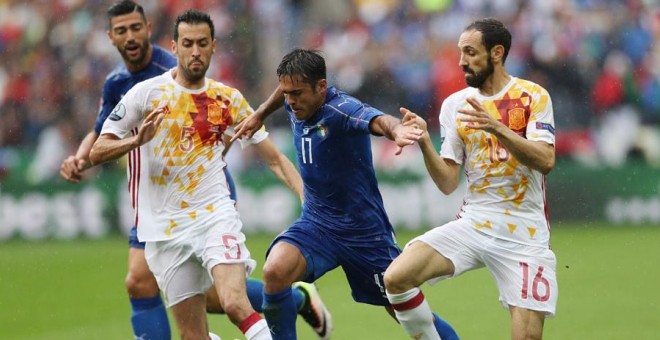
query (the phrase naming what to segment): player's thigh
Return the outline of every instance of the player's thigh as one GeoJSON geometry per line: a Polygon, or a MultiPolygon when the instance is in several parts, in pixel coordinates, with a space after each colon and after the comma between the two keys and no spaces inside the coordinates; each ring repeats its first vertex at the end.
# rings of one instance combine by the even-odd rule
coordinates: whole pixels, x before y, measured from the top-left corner
{"type": "Polygon", "coordinates": [[[390,305],[385,292],[384,275],[391,262],[402,252],[391,237],[383,236],[380,241],[371,242],[368,247],[364,246],[354,247],[346,246],[341,243],[337,243],[334,252],[340,256],[341,260],[341,266],[345,273],[348,281],[351,288],[353,299],[358,302],[376,305],[386,306],[390,305]]]}
{"type": "Polygon", "coordinates": [[[326,273],[339,265],[335,242],[331,236],[326,234],[311,222],[300,219],[275,238],[267,252],[267,259],[264,268],[264,278],[268,287],[269,274],[284,275],[285,277],[279,279],[291,283],[297,281],[313,282],[326,273]]]}
{"type": "MultiPolygon", "coordinates": [[[[409,265],[414,265],[417,271],[422,272],[415,274],[410,270],[410,275],[416,276],[416,280],[428,281],[432,285],[441,280],[457,276],[465,272],[483,267],[481,256],[482,248],[487,236],[475,230],[470,223],[462,219],[458,219],[432,229],[408,242],[404,251],[405,257],[401,259],[409,265]],[[426,264],[427,259],[433,262],[426,264]]],[[[402,263],[397,268],[404,268],[402,263]]]]}
{"type": "Polygon", "coordinates": [[[520,307],[510,306],[511,324],[512,334],[511,338],[515,340],[522,339],[520,340],[535,339],[541,339],[544,325],[545,313],[540,311],[535,311],[520,307]]]}
{"type": "Polygon", "coordinates": [[[454,273],[454,266],[452,262],[441,254],[435,249],[426,243],[421,241],[417,241],[409,244],[397,258],[391,263],[386,272],[385,277],[385,283],[387,288],[390,293],[401,293],[418,286],[429,279],[454,273]]]}
{"type": "Polygon", "coordinates": [[[556,257],[550,249],[542,247],[535,247],[502,240],[495,240],[487,246],[484,256],[484,261],[497,284],[500,295],[499,299],[504,307],[514,306],[545,313],[549,318],[555,314],[558,292],[558,286],[556,274],[556,257]]]}
{"type": "Polygon", "coordinates": [[[207,227],[191,231],[192,245],[196,256],[202,260],[203,267],[207,269],[209,276],[213,276],[213,269],[220,264],[240,264],[244,271],[242,276],[250,275],[256,266],[256,262],[251,257],[250,251],[246,244],[246,237],[242,230],[242,223],[239,218],[238,213],[233,205],[226,205],[218,214],[220,218],[213,222],[207,227]]]}
{"type": "Polygon", "coordinates": [[[207,269],[203,267],[201,262],[195,254],[189,238],[184,237],[175,240],[156,242],[147,242],[145,249],[145,257],[154,275],[159,286],[163,292],[165,297],[166,306],[170,307],[186,299],[196,295],[203,295],[212,284],[210,275],[207,269]]]}

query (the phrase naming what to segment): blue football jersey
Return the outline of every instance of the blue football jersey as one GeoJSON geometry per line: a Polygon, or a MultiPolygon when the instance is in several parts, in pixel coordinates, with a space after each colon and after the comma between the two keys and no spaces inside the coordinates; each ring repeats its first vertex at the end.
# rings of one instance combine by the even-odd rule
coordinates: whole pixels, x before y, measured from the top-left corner
{"type": "Polygon", "coordinates": [[[309,220],[327,232],[353,245],[357,245],[387,236],[391,236],[393,230],[385,211],[378,187],[372,160],[369,124],[373,118],[384,113],[333,87],[328,87],[325,102],[321,107],[309,120],[301,121],[296,119],[287,102],[285,107],[289,115],[300,171],[304,184],[304,201],[301,218],[309,220]]]}
{"type": "Polygon", "coordinates": [[[106,78],[103,88],[102,98],[96,123],[94,128],[97,133],[100,133],[104,123],[107,118],[126,92],[132,88],[135,84],[162,74],[168,70],[176,66],[177,62],[176,57],[169,52],[153,44],[153,51],[151,60],[145,68],[133,73],[128,70],[123,62],[114,69],[106,78]]]}

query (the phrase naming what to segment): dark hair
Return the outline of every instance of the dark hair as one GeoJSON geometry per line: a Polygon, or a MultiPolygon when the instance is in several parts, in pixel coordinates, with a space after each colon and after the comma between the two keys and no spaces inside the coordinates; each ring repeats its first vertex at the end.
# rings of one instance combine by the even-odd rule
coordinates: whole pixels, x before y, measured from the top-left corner
{"type": "Polygon", "coordinates": [[[122,0],[113,4],[108,8],[107,12],[108,22],[111,27],[110,21],[115,17],[128,14],[135,12],[139,12],[142,18],[146,23],[146,18],[143,7],[133,1],[129,0],[122,0]]]}
{"type": "Polygon", "coordinates": [[[277,69],[277,77],[288,76],[301,75],[304,81],[312,85],[316,84],[320,79],[326,79],[326,66],[324,58],[315,50],[301,49],[300,48],[292,51],[283,57],[277,69]]]}
{"type": "Polygon", "coordinates": [[[475,30],[482,33],[482,42],[488,52],[496,45],[502,45],[504,48],[504,52],[502,60],[503,65],[508,55],[511,45],[511,34],[504,24],[500,21],[494,18],[486,18],[475,21],[466,27],[464,31],[475,30]]]}
{"type": "Polygon", "coordinates": [[[178,29],[180,23],[195,24],[200,24],[205,23],[210,27],[211,38],[214,38],[214,24],[212,20],[208,14],[203,12],[198,11],[193,9],[188,9],[183,13],[176,18],[174,26],[173,35],[174,40],[177,41],[179,36],[178,29]]]}

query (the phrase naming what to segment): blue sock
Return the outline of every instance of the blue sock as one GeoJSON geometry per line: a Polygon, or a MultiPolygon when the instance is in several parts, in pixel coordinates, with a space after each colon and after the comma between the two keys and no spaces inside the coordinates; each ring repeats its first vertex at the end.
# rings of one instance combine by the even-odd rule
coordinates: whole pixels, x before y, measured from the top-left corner
{"type": "Polygon", "coordinates": [[[449,323],[442,319],[435,313],[433,313],[434,317],[434,325],[438,333],[443,340],[459,340],[458,335],[449,323]]]}
{"type": "Polygon", "coordinates": [[[130,298],[132,312],[131,321],[135,338],[155,340],[167,340],[171,339],[171,334],[170,327],[165,307],[163,304],[160,294],[150,298],[130,298]]]}
{"type": "Polygon", "coordinates": [[[263,312],[263,304],[264,286],[263,282],[255,279],[247,278],[247,292],[248,298],[252,307],[256,312],[261,313],[263,312]]]}
{"type": "Polygon", "coordinates": [[[300,289],[293,288],[292,291],[294,302],[297,311],[298,311],[302,308],[305,301],[305,296],[300,289]]]}
{"type": "Polygon", "coordinates": [[[282,291],[274,294],[267,294],[264,290],[264,298],[263,313],[270,328],[270,330],[273,340],[286,339],[292,340],[297,338],[296,333],[296,328],[297,310],[292,293],[293,289],[290,287],[282,291]]]}

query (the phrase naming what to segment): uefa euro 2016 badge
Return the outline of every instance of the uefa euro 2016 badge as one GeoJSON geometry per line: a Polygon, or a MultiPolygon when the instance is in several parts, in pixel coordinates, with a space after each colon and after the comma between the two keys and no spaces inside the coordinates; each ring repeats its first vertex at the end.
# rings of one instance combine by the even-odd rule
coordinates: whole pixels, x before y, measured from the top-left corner
{"type": "Polygon", "coordinates": [[[126,114],[126,109],[123,103],[120,102],[113,110],[107,118],[113,121],[118,121],[122,119],[123,119],[126,114]]]}

